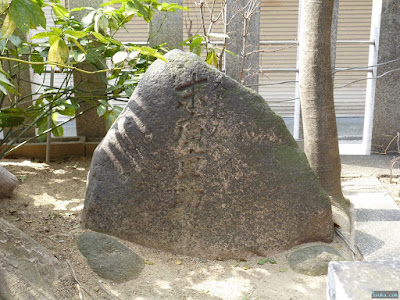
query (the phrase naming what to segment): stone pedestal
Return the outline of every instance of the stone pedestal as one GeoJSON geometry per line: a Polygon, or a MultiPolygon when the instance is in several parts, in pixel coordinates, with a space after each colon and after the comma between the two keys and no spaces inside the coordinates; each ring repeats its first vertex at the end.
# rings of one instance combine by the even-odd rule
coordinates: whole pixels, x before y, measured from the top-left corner
{"type": "MultiPolygon", "coordinates": [[[[182,48],[177,45],[183,42],[183,13],[180,9],[175,12],[157,12],[150,23],[150,41],[149,39],[150,46],[156,46],[165,43],[167,47],[172,48],[182,48]]],[[[168,0],[163,2],[173,3],[177,3],[178,5],[182,5],[182,0],[168,0]]]]}
{"type": "MultiPolygon", "coordinates": [[[[392,139],[400,130],[400,108],[399,101],[400,79],[400,72],[394,72],[377,79],[376,86],[374,116],[372,139],[372,151],[382,152],[388,145],[392,139]]],[[[379,45],[378,64],[400,58],[400,37],[398,33],[400,30],[400,7],[397,0],[388,0],[382,2],[381,23],[379,45]]],[[[395,62],[379,66],[377,76],[380,76],[386,72],[400,68],[400,61],[395,62]]],[[[397,150],[397,144],[393,142],[391,150],[397,150]]]]}
{"type": "MultiPolygon", "coordinates": [[[[77,135],[89,138],[101,138],[105,136],[106,132],[106,127],[104,118],[98,116],[96,108],[98,100],[106,98],[106,91],[107,87],[106,80],[104,73],[98,74],[87,74],[75,71],[73,72],[74,86],[80,90],[75,93],[77,99],[80,104],[80,108],[78,112],[88,110],[76,119],[77,135]],[[88,111],[92,106],[93,108],[88,111]]],[[[95,71],[94,67],[87,63],[77,64],[78,68],[90,71],[95,71]]]]}
{"type": "MultiPolygon", "coordinates": [[[[259,51],[260,18],[260,14],[259,10],[260,2],[256,0],[247,1],[243,0],[227,0],[227,18],[228,22],[227,33],[229,37],[226,49],[236,54],[236,56],[230,54],[226,54],[225,67],[227,75],[240,82],[245,85],[254,85],[258,84],[259,78],[259,53],[254,51],[259,51]],[[245,15],[249,13],[250,8],[252,4],[256,6],[255,11],[250,18],[248,34],[244,41],[245,15]],[[241,82],[241,78],[242,68],[244,71],[244,81],[241,82]],[[243,66],[243,55],[245,55],[245,60],[243,66]],[[245,49],[242,48],[245,44],[245,49]]],[[[254,90],[258,90],[258,86],[251,86],[254,90]]]]}
{"type": "MultiPolygon", "coordinates": [[[[106,132],[106,126],[103,118],[98,116],[96,110],[97,100],[106,98],[106,92],[107,86],[105,74],[87,74],[75,71],[73,72],[74,86],[79,88],[79,91],[75,93],[75,95],[81,107],[78,112],[87,110],[91,107],[95,107],[88,111],[87,111],[76,119],[77,135],[89,138],[101,138],[105,136],[106,132]]],[[[84,3],[79,0],[70,0],[69,5],[70,9],[84,6],[89,7],[97,8],[105,2],[102,0],[88,0],[84,3]]],[[[95,71],[95,67],[88,63],[77,64],[78,68],[90,71],[95,71]]],[[[85,10],[81,10],[73,13],[76,19],[80,19],[88,12],[85,10]]]]}

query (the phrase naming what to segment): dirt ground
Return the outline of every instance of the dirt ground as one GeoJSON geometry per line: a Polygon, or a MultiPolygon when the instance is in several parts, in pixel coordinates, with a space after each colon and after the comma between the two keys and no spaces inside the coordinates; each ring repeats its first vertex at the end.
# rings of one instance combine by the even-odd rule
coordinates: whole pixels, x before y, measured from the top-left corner
{"type": "MultiPolygon", "coordinates": [[[[43,163],[26,160],[4,159],[0,164],[18,177],[19,183],[11,199],[0,200],[0,216],[22,230],[46,248],[65,265],[69,272],[75,271],[79,284],[60,283],[60,299],[133,299],[137,300],[168,299],[222,299],[231,300],[302,299],[322,299],[326,297],[326,276],[312,277],[298,274],[289,269],[287,261],[288,252],[278,254],[274,256],[277,264],[258,265],[257,261],[262,257],[256,257],[246,260],[213,261],[170,254],[119,240],[147,261],[146,265],[140,277],[125,283],[118,284],[100,278],[89,268],[84,257],[79,252],[76,245],[76,238],[83,230],[80,225],[80,217],[84,199],[86,179],[90,164],[88,159],[70,159],[53,162],[48,165],[43,163]]],[[[346,252],[341,241],[337,239],[331,244],[341,252],[346,252]]]]}

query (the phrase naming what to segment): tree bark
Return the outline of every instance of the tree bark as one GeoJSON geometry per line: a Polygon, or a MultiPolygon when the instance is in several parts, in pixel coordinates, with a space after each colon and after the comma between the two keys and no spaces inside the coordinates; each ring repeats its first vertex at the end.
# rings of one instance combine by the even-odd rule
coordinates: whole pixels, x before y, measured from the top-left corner
{"type": "Polygon", "coordinates": [[[18,182],[17,178],[7,170],[4,168],[0,166],[0,199],[7,198],[11,197],[12,193],[16,186],[18,182]]]}
{"type": "Polygon", "coordinates": [[[302,9],[301,32],[299,58],[300,96],[304,135],[304,150],[310,164],[315,171],[321,185],[333,199],[333,203],[348,210],[341,188],[341,166],[338,142],[338,137],[334,104],[331,50],[331,31],[334,0],[304,0],[302,9]]]}

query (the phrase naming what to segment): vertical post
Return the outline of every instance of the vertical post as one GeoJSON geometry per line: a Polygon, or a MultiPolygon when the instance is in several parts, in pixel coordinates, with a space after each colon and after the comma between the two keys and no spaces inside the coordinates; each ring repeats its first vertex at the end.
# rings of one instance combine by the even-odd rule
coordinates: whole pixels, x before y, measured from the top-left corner
{"type": "MultiPolygon", "coordinates": [[[[106,98],[107,81],[105,74],[83,74],[75,70],[73,73],[74,86],[79,86],[79,91],[74,94],[80,103],[80,112],[96,106],[97,106],[97,100],[106,98]]],[[[98,117],[96,109],[87,111],[76,119],[77,135],[86,137],[87,138],[103,138],[106,133],[106,128],[104,119],[98,117]]],[[[85,0],[84,6],[98,8],[103,2],[103,0],[85,0]]],[[[89,63],[84,63],[77,64],[77,67],[89,71],[93,71],[96,69],[89,63]]],[[[80,0],[70,0],[70,9],[82,6],[83,2],[80,0]]],[[[84,11],[73,12],[76,19],[81,19],[84,15],[84,11]]]]}
{"type": "MultiPolygon", "coordinates": [[[[48,164],[50,163],[51,143],[51,132],[50,130],[47,134],[46,145],[46,163],[48,164]]],[[[52,103],[49,103],[49,109],[48,124],[47,128],[48,130],[51,129],[52,125],[52,103]]],[[[54,88],[54,68],[52,65],[51,69],[50,80],[50,88],[54,88]]],[[[54,94],[53,97],[54,99],[54,94]]]]}
{"type": "Polygon", "coordinates": [[[374,41],[369,47],[369,52],[368,65],[371,69],[367,75],[366,98],[364,120],[363,136],[363,140],[362,144],[363,154],[368,155],[371,153],[372,136],[374,117],[374,108],[375,98],[376,84],[377,68],[379,47],[380,29],[381,22],[382,4],[382,0],[374,0],[373,3],[371,19],[370,41],[374,41]]]}
{"type": "MultiPolygon", "coordinates": [[[[297,45],[296,72],[295,96],[294,117],[294,126],[293,135],[295,140],[297,141],[301,139],[301,116],[300,97],[299,76],[299,49],[300,49],[299,45],[297,45]]],[[[301,22],[302,0],[299,0],[298,13],[298,29],[297,40],[300,41],[301,39],[301,25],[300,27],[301,22]]]]}
{"type": "MultiPolygon", "coordinates": [[[[178,10],[175,12],[157,12],[150,23],[149,40],[149,46],[156,46],[164,43],[168,44],[166,46],[170,48],[180,48],[179,45],[183,40],[183,10],[178,10]]],[[[178,5],[182,5],[182,0],[167,0],[162,2],[177,3],[178,5]]]]}
{"type": "Polygon", "coordinates": [[[259,72],[259,62],[260,18],[260,0],[227,0],[227,33],[229,37],[226,49],[236,54],[236,56],[228,54],[225,57],[225,66],[226,74],[237,81],[241,81],[241,77],[244,78],[242,84],[247,85],[254,85],[252,88],[258,92],[259,72]],[[244,71],[244,76],[241,76],[242,71],[244,71]],[[247,25],[247,35],[245,29],[247,25]]]}
{"type": "MultiPolygon", "coordinates": [[[[393,72],[393,70],[398,70],[400,66],[398,59],[400,56],[400,37],[398,33],[400,30],[400,6],[398,0],[387,0],[382,2],[381,9],[379,40],[378,45],[379,49],[377,63],[379,64],[394,60],[393,62],[378,66],[376,76],[382,76],[376,82],[375,99],[373,108],[375,112],[370,113],[373,123],[371,145],[373,151],[381,152],[386,150],[392,140],[400,130],[400,109],[399,100],[400,78],[399,72],[393,72]]],[[[398,151],[397,147],[397,143],[392,143],[388,150],[398,151]]]]}

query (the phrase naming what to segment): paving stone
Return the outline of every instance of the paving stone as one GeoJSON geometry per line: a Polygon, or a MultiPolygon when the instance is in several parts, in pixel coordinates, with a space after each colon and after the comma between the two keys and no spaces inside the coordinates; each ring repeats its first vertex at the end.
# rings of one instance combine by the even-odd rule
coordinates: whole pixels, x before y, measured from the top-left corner
{"type": "Polygon", "coordinates": [[[373,296],[385,291],[393,291],[392,295],[398,294],[400,287],[400,261],[371,261],[367,262],[358,261],[345,262],[329,262],[328,275],[327,298],[329,300],[362,300],[374,298],[373,296]]]}
{"type": "Polygon", "coordinates": [[[365,260],[369,261],[376,260],[400,260],[400,239],[397,238],[400,236],[400,209],[378,179],[374,177],[362,177],[344,181],[342,185],[344,194],[354,206],[355,213],[354,218],[355,243],[359,248],[365,260]]]}

